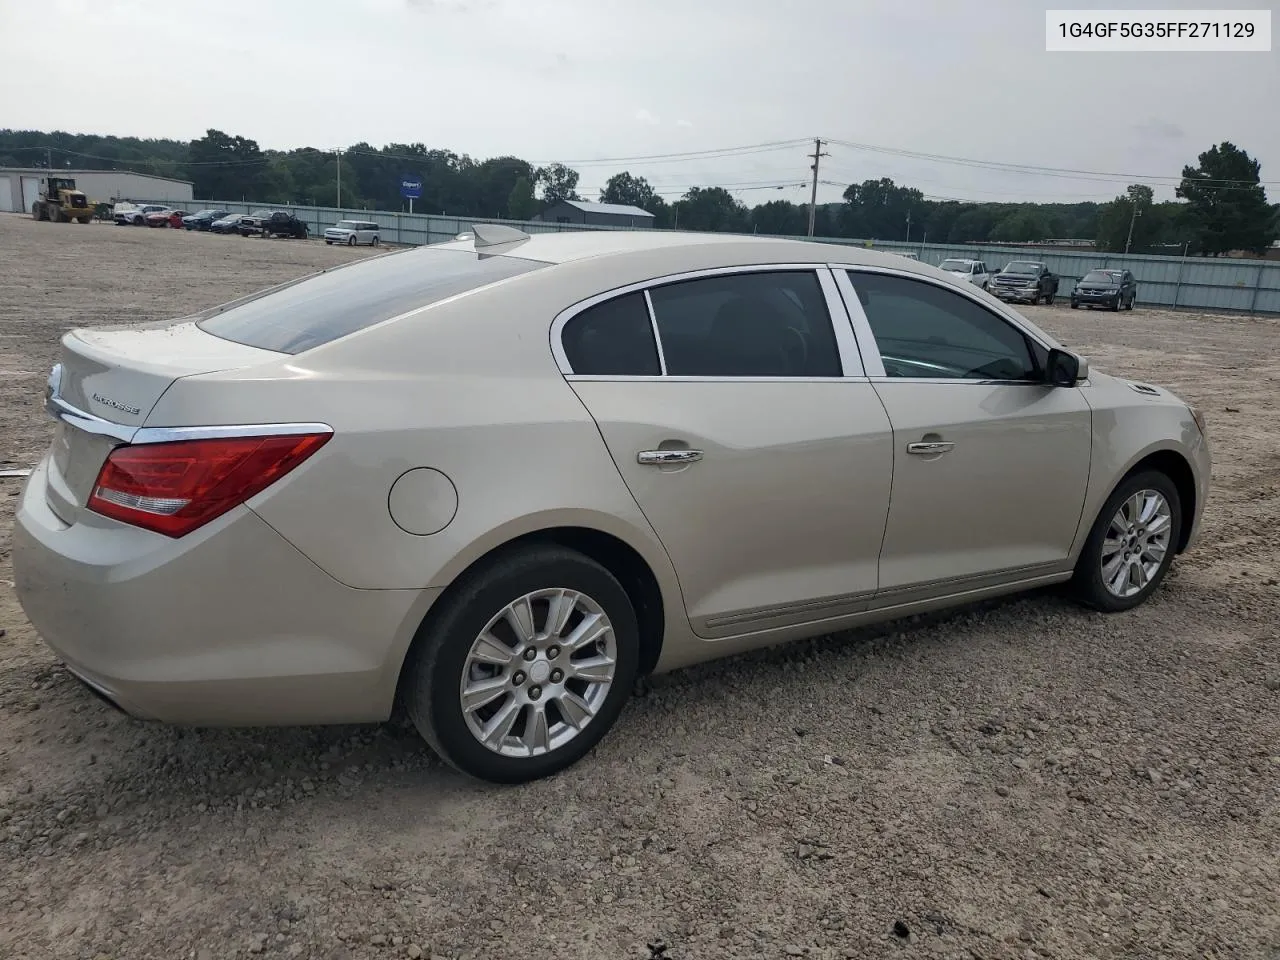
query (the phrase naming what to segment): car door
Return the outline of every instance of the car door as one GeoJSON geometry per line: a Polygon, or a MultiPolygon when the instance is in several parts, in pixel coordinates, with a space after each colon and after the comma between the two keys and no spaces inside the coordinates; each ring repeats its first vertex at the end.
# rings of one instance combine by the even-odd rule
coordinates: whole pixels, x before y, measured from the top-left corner
{"type": "Polygon", "coordinates": [[[561,367],[594,419],[621,475],[674,563],[693,631],[708,638],[834,618],[865,609],[877,588],[877,564],[888,508],[893,453],[891,428],[884,408],[862,371],[855,342],[829,269],[786,265],[700,274],[611,295],[557,321],[561,367]]]}
{"type": "Polygon", "coordinates": [[[973,297],[920,277],[863,269],[839,274],[871,380],[888,413],[893,428],[893,489],[879,571],[880,592],[876,607],[976,589],[984,585],[1024,580],[1064,569],[1079,524],[1087,486],[1091,448],[1091,413],[1080,389],[1048,386],[1040,378],[1049,350],[1012,322],[973,297]]]}

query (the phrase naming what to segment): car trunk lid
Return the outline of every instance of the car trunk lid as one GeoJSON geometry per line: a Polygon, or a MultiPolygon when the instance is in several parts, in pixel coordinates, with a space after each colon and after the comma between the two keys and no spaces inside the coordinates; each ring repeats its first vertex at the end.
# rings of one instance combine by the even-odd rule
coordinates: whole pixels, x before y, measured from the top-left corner
{"type": "Polygon", "coordinates": [[[102,463],[113,448],[130,440],[172,383],[184,377],[251,366],[280,359],[280,354],[225,340],[202,331],[192,320],[123,328],[73,330],[63,337],[59,362],[50,378],[47,405],[59,420],[51,451],[48,491],[49,507],[65,522],[74,523],[89,496],[102,463]]]}

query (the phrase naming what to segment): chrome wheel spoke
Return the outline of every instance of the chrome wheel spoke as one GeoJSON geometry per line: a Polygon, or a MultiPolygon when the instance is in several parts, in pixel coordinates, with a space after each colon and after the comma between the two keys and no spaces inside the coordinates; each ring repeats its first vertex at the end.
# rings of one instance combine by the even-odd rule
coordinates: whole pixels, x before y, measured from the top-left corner
{"type": "Polygon", "coordinates": [[[1146,529],[1149,537],[1167,536],[1171,529],[1172,524],[1171,517],[1167,514],[1161,514],[1152,519],[1147,525],[1146,529]]]}
{"type": "Polygon", "coordinates": [[[545,630],[546,636],[550,638],[559,638],[563,633],[576,607],[577,595],[569,591],[559,591],[549,602],[545,630]]]}
{"type": "Polygon", "coordinates": [[[594,715],[595,711],[584,699],[571,691],[566,690],[560,696],[557,701],[560,712],[566,723],[576,730],[581,729],[594,715]]]}
{"type": "Polygon", "coordinates": [[[606,634],[611,632],[611,625],[602,613],[585,616],[569,636],[564,639],[564,646],[571,653],[577,652],[588,645],[601,639],[606,634]]]}
{"type": "Polygon", "coordinates": [[[591,682],[608,682],[612,680],[616,665],[613,659],[605,656],[597,656],[587,659],[570,662],[569,669],[571,676],[591,682]]]}
{"type": "Polygon", "coordinates": [[[499,676],[473,681],[467,685],[462,694],[462,701],[464,712],[470,714],[488,705],[508,691],[508,682],[505,676],[499,676]]]}
{"type": "Polygon", "coordinates": [[[533,640],[536,632],[536,628],[531,604],[528,597],[524,597],[507,607],[505,617],[507,623],[520,641],[527,644],[533,640]]]}
{"type": "Polygon", "coordinates": [[[504,666],[510,663],[515,655],[513,651],[490,634],[481,635],[472,648],[470,659],[495,666],[504,666]]]}
{"type": "Polygon", "coordinates": [[[1110,538],[1103,540],[1101,555],[1104,559],[1109,558],[1122,552],[1125,544],[1124,537],[1114,539],[1110,538]]]}
{"type": "Polygon", "coordinates": [[[1128,561],[1124,561],[1116,570],[1107,581],[1108,585],[1112,592],[1118,596],[1125,596],[1127,591],[1130,574],[1130,565],[1128,561]]]}
{"type": "Polygon", "coordinates": [[[500,747],[510,733],[524,707],[513,696],[490,720],[483,728],[482,742],[493,749],[500,747]]]}
{"type": "Polygon", "coordinates": [[[1104,580],[1109,583],[1115,582],[1116,575],[1123,567],[1127,566],[1127,562],[1121,552],[1117,551],[1102,567],[1102,575],[1104,580]]]}
{"type": "Polygon", "coordinates": [[[541,704],[533,704],[530,711],[531,715],[526,728],[524,740],[530,754],[535,755],[547,752],[551,746],[548,721],[545,706],[541,704]]]}

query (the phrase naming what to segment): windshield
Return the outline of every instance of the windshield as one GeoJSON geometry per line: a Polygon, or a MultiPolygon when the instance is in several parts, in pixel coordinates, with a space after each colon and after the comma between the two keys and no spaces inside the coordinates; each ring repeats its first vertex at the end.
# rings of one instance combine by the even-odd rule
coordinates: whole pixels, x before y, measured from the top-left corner
{"type": "Polygon", "coordinates": [[[939,268],[945,271],[966,273],[970,272],[971,265],[968,261],[956,259],[943,260],[939,268]]]}
{"type": "Polygon", "coordinates": [[[295,355],[408,312],[486,285],[538,269],[546,264],[519,258],[420,248],[416,250],[366,260],[318,275],[251,300],[197,322],[199,327],[209,334],[257,348],[295,355]]]}
{"type": "Polygon", "coordinates": [[[256,218],[266,218],[271,216],[272,211],[268,210],[258,210],[249,215],[250,216],[256,218]]]}
{"type": "Polygon", "coordinates": [[[1081,282],[1095,284],[1114,284],[1119,282],[1121,278],[1121,274],[1117,271],[1097,270],[1092,270],[1083,277],[1081,282]]]}
{"type": "Polygon", "coordinates": [[[1010,263],[1005,267],[1003,272],[1012,274],[1031,275],[1039,274],[1040,268],[1040,264],[1031,262],[1019,262],[1015,261],[1010,263]]]}

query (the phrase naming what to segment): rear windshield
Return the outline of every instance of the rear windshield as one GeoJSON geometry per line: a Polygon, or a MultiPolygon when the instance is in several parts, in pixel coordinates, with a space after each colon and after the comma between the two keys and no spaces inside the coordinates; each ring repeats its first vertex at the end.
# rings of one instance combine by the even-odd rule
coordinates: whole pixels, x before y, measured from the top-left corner
{"type": "Polygon", "coordinates": [[[200,328],[212,335],[253,347],[296,355],[409,311],[547,265],[542,262],[503,256],[482,256],[472,252],[420,249],[363,260],[310,278],[240,304],[197,322],[200,328]]]}
{"type": "Polygon", "coordinates": [[[1083,278],[1081,282],[1103,284],[1109,284],[1118,283],[1122,277],[1119,271],[1094,270],[1089,272],[1083,278]]]}

